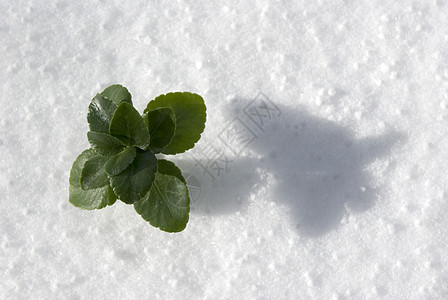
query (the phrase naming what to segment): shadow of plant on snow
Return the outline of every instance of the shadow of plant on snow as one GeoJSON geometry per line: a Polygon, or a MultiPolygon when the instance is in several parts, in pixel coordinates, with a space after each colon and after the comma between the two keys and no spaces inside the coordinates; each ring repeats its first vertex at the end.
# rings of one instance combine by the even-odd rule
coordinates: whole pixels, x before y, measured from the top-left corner
{"type": "MultiPolygon", "coordinates": [[[[241,99],[234,99],[233,103],[224,113],[228,121],[248,131],[238,142],[247,144],[239,156],[232,143],[224,141],[220,135],[220,143],[208,143],[203,153],[210,153],[210,144],[215,156],[205,155],[194,160],[181,161],[182,169],[188,172],[196,170],[195,176],[200,187],[200,196],[192,205],[193,213],[218,215],[244,211],[253,200],[248,200],[264,187],[262,196],[288,207],[292,223],[301,234],[308,236],[318,236],[338,227],[347,207],[355,211],[365,211],[374,205],[378,192],[370,187],[372,179],[366,168],[368,164],[387,155],[393,145],[402,138],[399,133],[386,133],[380,136],[357,139],[350,130],[330,121],[309,114],[304,109],[278,105],[274,105],[270,112],[266,111],[263,116],[272,113],[273,118],[282,115],[272,122],[265,122],[262,127],[248,114],[250,120],[239,118],[237,114],[246,111],[251,104],[251,100],[241,99]],[[235,149],[226,154],[220,154],[221,148],[229,145],[235,149]],[[216,170],[217,162],[221,163],[220,175],[210,178],[216,173],[206,173],[216,170]]],[[[236,135],[238,130],[232,130],[236,135]]]]}

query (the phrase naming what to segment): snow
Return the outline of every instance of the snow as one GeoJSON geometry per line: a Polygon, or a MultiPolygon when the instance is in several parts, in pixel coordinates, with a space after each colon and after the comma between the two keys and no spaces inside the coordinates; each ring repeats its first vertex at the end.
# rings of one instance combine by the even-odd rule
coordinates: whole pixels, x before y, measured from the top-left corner
{"type": "Polygon", "coordinates": [[[2,94],[0,105],[0,197],[2,204],[0,223],[0,299],[448,299],[447,219],[448,209],[448,28],[448,5],[444,0],[412,1],[363,1],[339,0],[297,1],[132,1],[0,1],[0,82],[2,94]],[[193,91],[203,96],[207,105],[207,127],[196,148],[174,159],[189,177],[193,200],[190,221],[184,232],[172,235],[151,227],[130,207],[121,202],[100,211],[82,211],[68,203],[68,176],[73,161],[87,146],[87,107],[92,97],[114,82],[127,86],[139,111],[155,96],[172,91],[193,91]]]}

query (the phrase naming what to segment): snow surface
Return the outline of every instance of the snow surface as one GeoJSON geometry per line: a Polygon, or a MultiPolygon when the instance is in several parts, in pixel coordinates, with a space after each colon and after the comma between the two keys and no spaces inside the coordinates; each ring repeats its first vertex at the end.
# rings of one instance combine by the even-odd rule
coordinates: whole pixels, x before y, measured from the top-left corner
{"type": "Polygon", "coordinates": [[[0,1],[0,92],[0,197],[2,206],[0,222],[0,299],[448,299],[447,241],[448,189],[448,4],[445,0],[397,1],[388,0],[246,1],[80,1],[0,1]],[[189,91],[199,93],[206,100],[208,117],[206,131],[196,148],[175,159],[189,177],[193,201],[190,221],[184,233],[166,234],[144,222],[131,206],[120,203],[99,211],[82,211],[68,203],[68,175],[75,157],[88,146],[86,114],[91,97],[113,83],[124,84],[131,91],[135,105],[141,112],[149,100],[168,91],[189,91]]]}

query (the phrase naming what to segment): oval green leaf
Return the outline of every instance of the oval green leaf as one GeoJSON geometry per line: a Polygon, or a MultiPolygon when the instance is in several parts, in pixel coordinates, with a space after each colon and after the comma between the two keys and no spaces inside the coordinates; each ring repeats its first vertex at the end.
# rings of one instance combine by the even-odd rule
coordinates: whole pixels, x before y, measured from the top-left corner
{"type": "Polygon", "coordinates": [[[109,180],[104,168],[107,158],[98,154],[92,157],[91,157],[85,162],[81,172],[81,177],[80,181],[82,190],[85,190],[103,187],[109,184],[109,180]]]}
{"type": "Polygon", "coordinates": [[[142,199],[150,189],[153,183],[157,169],[157,159],[152,151],[149,150],[144,152],[137,152],[133,162],[122,172],[114,176],[110,176],[110,183],[116,195],[125,203],[132,204],[142,199]]]}
{"type": "Polygon", "coordinates": [[[148,126],[151,138],[149,148],[155,153],[160,153],[171,141],[174,135],[175,131],[175,116],[173,110],[170,108],[158,108],[143,115],[144,120],[147,125],[148,126]]]}
{"type": "Polygon", "coordinates": [[[134,204],[134,209],[140,214],[144,220],[148,221],[151,225],[167,232],[179,232],[185,229],[189,219],[190,205],[190,200],[188,190],[185,184],[178,177],[164,174],[158,172],[155,179],[152,187],[148,194],[140,201],[134,204]]]}
{"type": "Polygon", "coordinates": [[[107,134],[109,133],[109,127],[113,116],[117,107],[112,101],[106,98],[99,94],[97,94],[92,100],[89,106],[89,110],[87,116],[88,123],[91,131],[104,133],[107,134]]]}
{"type": "Polygon", "coordinates": [[[176,125],[175,133],[172,140],[164,149],[161,153],[170,154],[182,153],[194,147],[194,145],[199,139],[205,127],[206,117],[206,107],[203,98],[197,94],[186,92],[177,92],[175,93],[169,93],[165,95],[161,95],[148,103],[145,113],[152,111],[158,108],[167,107],[171,108],[174,112],[176,125]]]}
{"type": "Polygon", "coordinates": [[[73,165],[70,173],[69,184],[70,182],[69,191],[69,202],[73,205],[80,208],[88,210],[99,209],[104,208],[105,206],[114,204],[116,200],[116,197],[112,189],[109,185],[94,189],[84,190],[81,187],[81,177],[82,169],[86,161],[97,155],[93,149],[87,149],[78,156],[73,165]]]}
{"type": "Polygon", "coordinates": [[[150,138],[149,131],[142,117],[134,107],[130,104],[126,102],[122,102],[117,108],[111,121],[109,130],[110,134],[116,137],[128,145],[138,147],[144,150],[149,146],[150,138]]]}
{"type": "Polygon", "coordinates": [[[158,170],[157,172],[162,174],[175,176],[176,177],[180,179],[183,183],[187,183],[183,176],[180,169],[172,162],[167,160],[162,159],[158,159],[158,170]]]}
{"type": "Polygon", "coordinates": [[[136,155],[136,151],[134,147],[130,146],[128,146],[121,152],[113,156],[108,159],[105,165],[105,170],[107,174],[112,176],[117,175],[123,171],[131,164],[134,159],[136,155]]]}
{"type": "Polygon", "coordinates": [[[89,131],[87,134],[88,140],[94,150],[99,154],[104,156],[108,156],[115,155],[123,150],[125,145],[122,141],[115,137],[111,135],[105,133],[89,131]]]}
{"type": "Polygon", "coordinates": [[[132,105],[133,104],[132,102],[131,95],[127,89],[121,85],[117,84],[108,87],[102,92],[101,93],[102,96],[107,98],[111,100],[114,104],[118,106],[123,101],[128,103],[132,105]]]}

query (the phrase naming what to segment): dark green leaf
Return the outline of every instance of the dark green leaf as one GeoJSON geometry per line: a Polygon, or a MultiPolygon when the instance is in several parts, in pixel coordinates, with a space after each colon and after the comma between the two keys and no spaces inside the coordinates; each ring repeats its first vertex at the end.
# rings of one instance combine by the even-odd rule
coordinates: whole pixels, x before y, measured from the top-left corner
{"type": "Polygon", "coordinates": [[[153,183],[157,169],[157,160],[153,152],[149,150],[145,152],[138,152],[133,161],[126,169],[117,175],[113,176],[110,176],[110,183],[115,193],[119,198],[119,199],[128,204],[131,204],[140,200],[150,189],[153,183]]]}
{"type": "Polygon", "coordinates": [[[100,188],[85,190],[81,189],[81,177],[82,169],[86,161],[93,157],[98,156],[93,149],[87,149],[78,156],[73,165],[70,174],[69,200],[73,205],[80,208],[89,210],[102,208],[108,205],[112,205],[116,201],[116,197],[112,189],[109,185],[100,188]]]}
{"type": "Polygon", "coordinates": [[[87,118],[89,125],[91,131],[99,132],[109,134],[109,128],[111,120],[117,107],[112,101],[104,97],[99,94],[97,94],[92,100],[89,106],[89,111],[87,115],[87,118]]]}
{"type": "Polygon", "coordinates": [[[116,202],[117,198],[117,197],[114,192],[112,188],[109,183],[109,185],[106,187],[108,188],[108,192],[111,196],[110,200],[107,205],[111,206],[112,205],[116,202]]]}
{"type": "Polygon", "coordinates": [[[186,150],[191,149],[198,140],[205,127],[206,115],[206,107],[203,98],[196,94],[185,92],[177,92],[175,93],[169,93],[165,95],[161,95],[148,103],[145,113],[163,107],[169,107],[174,111],[175,117],[176,127],[174,136],[170,144],[165,147],[162,153],[167,154],[173,154],[185,152],[186,150]]]}
{"type": "Polygon", "coordinates": [[[110,124],[110,129],[109,127],[110,134],[116,137],[128,145],[133,145],[140,148],[144,150],[149,146],[150,138],[148,128],[145,123],[142,117],[134,107],[130,104],[126,102],[122,102],[117,108],[110,124]]]}
{"type": "Polygon", "coordinates": [[[105,165],[105,170],[107,174],[112,176],[117,175],[123,171],[131,164],[134,159],[136,155],[136,151],[134,147],[130,146],[128,146],[121,152],[113,156],[108,159],[105,165]]]}
{"type": "Polygon", "coordinates": [[[187,183],[182,175],[181,170],[172,162],[167,160],[161,159],[159,159],[158,162],[158,170],[157,172],[162,174],[175,176],[176,177],[180,179],[183,183],[187,183]]]}
{"type": "Polygon", "coordinates": [[[85,190],[103,187],[104,186],[109,185],[109,180],[104,168],[107,158],[103,156],[99,155],[94,155],[96,156],[91,157],[85,162],[81,172],[81,179],[80,181],[82,190],[85,190]]]}
{"type": "Polygon", "coordinates": [[[98,153],[104,156],[109,156],[114,155],[122,151],[125,145],[122,141],[115,137],[108,134],[97,132],[89,131],[87,134],[88,140],[94,150],[98,153]]]}
{"type": "Polygon", "coordinates": [[[189,219],[190,203],[188,190],[185,184],[178,177],[164,174],[158,172],[155,179],[152,187],[150,191],[141,201],[134,204],[135,210],[147,221],[153,226],[157,227],[164,231],[171,232],[179,232],[185,229],[189,219]]]}
{"type": "Polygon", "coordinates": [[[151,138],[149,147],[154,153],[158,153],[162,151],[171,141],[174,135],[175,131],[175,118],[173,110],[170,108],[159,108],[152,111],[148,111],[143,117],[145,122],[148,126],[151,138]]]}
{"type": "Polygon", "coordinates": [[[105,89],[101,94],[103,96],[111,100],[114,104],[118,106],[120,103],[124,101],[132,105],[132,102],[131,95],[128,90],[124,87],[120,85],[116,84],[117,85],[112,85],[105,89]]]}

